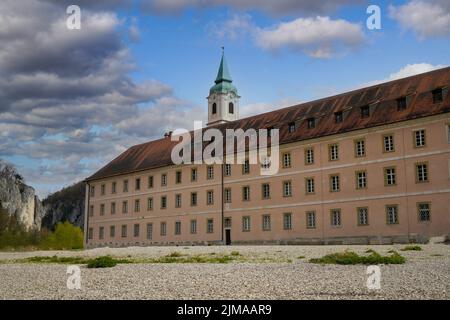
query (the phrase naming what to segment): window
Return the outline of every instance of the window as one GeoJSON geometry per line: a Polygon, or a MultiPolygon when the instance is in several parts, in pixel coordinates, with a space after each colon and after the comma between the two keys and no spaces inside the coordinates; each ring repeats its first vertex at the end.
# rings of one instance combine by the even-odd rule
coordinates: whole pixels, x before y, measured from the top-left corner
{"type": "Polygon", "coordinates": [[[208,190],[207,193],[207,205],[212,205],[214,202],[214,192],[212,190],[208,190]]]}
{"type": "Polygon", "coordinates": [[[307,119],[307,128],[310,129],[314,128],[316,127],[316,123],[315,118],[311,118],[307,119]]]}
{"type": "Polygon", "coordinates": [[[137,199],[136,201],[135,199],[134,212],[140,212],[140,200],[137,199]]]}
{"type": "Polygon", "coordinates": [[[104,239],[104,227],[99,227],[99,238],[100,240],[104,239]]]}
{"type": "Polygon", "coordinates": [[[191,206],[196,206],[197,204],[197,194],[198,193],[194,192],[192,193],[191,194],[191,206]]]}
{"type": "Polygon", "coordinates": [[[247,160],[245,160],[242,166],[242,173],[245,174],[249,174],[250,172],[250,166],[248,158],[247,160]]]}
{"type": "Polygon", "coordinates": [[[147,238],[148,240],[152,240],[153,232],[153,223],[147,223],[147,238]]]}
{"type": "Polygon", "coordinates": [[[196,168],[192,168],[191,171],[191,181],[193,182],[197,181],[197,170],[196,168]]]}
{"type": "Polygon", "coordinates": [[[100,207],[100,216],[104,216],[105,212],[105,204],[101,204],[100,207]]]}
{"type": "Polygon", "coordinates": [[[359,140],[355,140],[354,144],[355,148],[355,157],[363,157],[366,155],[365,146],[365,140],[363,139],[357,139],[359,140]]]}
{"type": "Polygon", "coordinates": [[[428,182],[428,167],[427,163],[418,163],[414,166],[416,166],[416,183],[419,183],[428,182]]]}
{"type": "Polygon", "coordinates": [[[396,205],[387,205],[386,208],[387,220],[387,224],[398,224],[398,206],[396,205]]]}
{"type": "Polygon", "coordinates": [[[271,227],[271,219],[270,215],[263,215],[262,218],[262,230],[265,231],[270,231],[271,227]]]}
{"type": "Polygon", "coordinates": [[[266,157],[262,159],[261,166],[262,169],[266,170],[270,169],[271,163],[270,159],[266,157]]]}
{"type": "Polygon", "coordinates": [[[390,135],[387,135],[383,136],[383,148],[384,152],[393,152],[394,150],[394,137],[391,133],[390,135]]]}
{"type": "Polygon", "coordinates": [[[225,164],[224,168],[224,172],[225,176],[231,176],[231,164],[225,164]]]}
{"type": "Polygon", "coordinates": [[[330,161],[334,161],[338,160],[339,156],[338,151],[338,144],[331,144],[333,145],[329,145],[329,159],[330,161]]]}
{"type": "Polygon", "coordinates": [[[289,153],[284,153],[283,156],[283,167],[286,168],[292,167],[291,166],[291,154],[289,153]]]}
{"type": "Polygon", "coordinates": [[[316,216],[315,211],[310,211],[306,212],[306,219],[307,229],[312,229],[316,228],[316,216]]]}
{"type": "Polygon", "coordinates": [[[432,91],[433,100],[433,103],[439,103],[443,101],[443,92],[442,88],[439,88],[432,91]]]}
{"type": "Polygon", "coordinates": [[[283,226],[284,230],[291,230],[292,228],[292,214],[290,213],[284,213],[283,216],[283,226]]]}
{"type": "Polygon", "coordinates": [[[423,130],[420,130],[414,131],[414,144],[416,148],[424,147],[426,142],[425,141],[425,130],[421,129],[423,130]]]}
{"type": "Polygon", "coordinates": [[[175,197],[175,206],[176,208],[180,208],[182,205],[182,198],[181,194],[176,194],[175,197]]]}
{"type": "Polygon", "coordinates": [[[92,186],[90,188],[90,197],[94,197],[95,195],[95,188],[96,187],[92,186]]]}
{"type": "Polygon", "coordinates": [[[229,112],[230,114],[234,114],[234,104],[230,102],[229,105],[229,112]]]}
{"type": "Polygon", "coordinates": [[[315,187],[314,178],[310,177],[305,179],[305,186],[306,194],[314,194],[315,192],[315,187]]]}
{"type": "Polygon", "coordinates": [[[167,173],[166,175],[165,173],[161,175],[161,186],[167,186],[167,173]]]}
{"type": "Polygon", "coordinates": [[[154,187],[154,178],[153,176],[149,176],[148,179],[148,187],[149,189],[154,187]]]}
{"type": "Polygon", "coordinates": [[[210,166],[207,166],[207,179],[214,179],[214,168],[211,164],[210,166]]]}
{"type": "Polygon", "coordinates": [[[424,222],[429,221],[431,220],[430,207],[430,203],[419,203],[417,204],[418,212],[418,216],[419,222],[424,222]]]}
{"type": "Polygon", "coordinates": [[[122,204],[122,213],[124,214],[128,213],[128,203],[127,201],[123,201],[122,204]]]}
{"type": "Polygon", "coordinates": [[[224,220],[224,227],[227,228],[231,228],[232,224],[232,220],[231,217],[226,217],[224,220]]]}
{"type": "Polygon", "coordinates": [[[94,206],[92,205],[90,205],[89,210],[89,216],[92,217],[94,216],[94,206]]]}
{"type": "Polygon", "coordinates": [[[340,182],[339,175],[335,174],[337,175],[330,175],[330,192],[336,192],[340,191],[340,182]]]}
{"type": "Polygon", "coordinates": [[[339,209],[331,209],[331,226],[336,227],[340,227],[341,225],[341,210],[339,209]]]}
{"type": "Polygon", "coordinates": [[[447,124],[447,140],[450,144],[450,124],[447,124]]]}
{"type": "Polygon", "coordinates": [[[362,208],[357,208],[357,218],[358,224],[359,226],[363,226],[368,225],[368,208],[366,207],[360,207],[362,208]]]}
{"type": "Polygon", "coordinates": [[[283,184],[283,196],[286,197],[291,197],[292,195],[292,182],[290,181],[284,181],[283,184]]]}
{"type": "Polygon", "coordinates": [[[250,187],[248,186],[244,186],[242,189],[243,201],[249,201],[250,199],[250,187]]]}
{"type": "Polygon", "coordinates": [[[391,186],[396,185],[396,171],[395,167],[391,167],[387,168],[384,168],[385,180],[385,186],[391,186]]]}
{"type": "Polygon", "coordinates": [[[250,216],[244,216],[242,219],[242,230],[245,232],[247,232],[251,230],[251,223],[250,216]]]}
{"type": "Polygon", "coordinates": [[[312,148],[309,148],[305,149],[305,164],[308,165],[313,164],[314,162],[314,149],[312,148]]]}
{"type": "Polygon", "coordinates": [[[367,175],[366,171],[357,171],[356,174],[356,189],[363,189],[367,188],[367,175]]]}
{"type": "Polygon", "coordinates": [[[127,225],[122,225],[121,228],[121,236],[122,238],[126,238],[127,236],[127,225]]]}
{"type": "Polygon", "coordinates": [[[270,197],[270,185],[268,183],[264,183],[263,185],[262,183],[262,198],[265,199],[269,199],[270,197]]]}
{"type": "Polygon", "coordinates": [[[366,118],[370,116],[370,107],[368,106],[364,106],[360,108],[361,116],[361,118],[366,118]]]}
{"type": "Polygon", "coordinates": [[[343,113],[341,112],[337,112],[333,115],[335,115],[335,123],[342,123],[343,121],[343,113]]]}
{"type": "Polygon", "coordinates": [[[110,226],[110,238],[114,238],[115,236],[115,226],[110,226]]]}
{"type": "Polygon", "coordinates": [[[295,122],[292,122],[288,124],[288,132],[291,133],[295,132],[296,130],[296,126],[295,122]]]}
{"type": "Polygon", "coordinates": [[[180,235],[181,233],[181,223],[180,221],[176,221],[175,224],[175,235],[180,235]]]}
{"type": "Polygon", "coordinates": [[[128,180],[124,180],[123,183],[123,192],[128,192],[128,180]]]}
{"type": "Polygon", "coordinates": [[[175,181],[176,179],[176,184],[178,184],[182,183],[182,171],[176,171],[176,177],[175,181]]]}
{"type": "Polygon", "coordinates": [[[161,196],[161,209],[166,209],[167,207],[167,196],[161,196]]]}
{"type": "Polygon", "coordinates": [[[102,196],[106,194],[105,193],[106,188],[105,184],[102,184],[101,187],[101,194],[102,196]]]}
{"type": "Polygon", "coordinates": [[[92,240],[93,238],[93,228],[89,228],[88,231],[88,239],[92,240]]]}
{"type": "Polygon", "coordinates": [[[229,203],[233,202],[231,200],[231,188],[225,188],[224,191],[224,201],[225,203],[229,203]]]}
{"type": "Polygon", "coordinates": [[[217,104],[215,103],[213,103],[212,108],[212,114],[216,114],[217,112],[217,104]]]}
{"type": "Polygon", "coordinates": [[[154,205],[153,204],[153,198],[151,197],[150,196],[147,200],[147,211],[153,210],[154,205]]]}
{"type": "Polygon", "coordinates": [[[117,203],[113,202],[111,204],[111,215],[114,215],[116,212],[116,204],[117,203]]]}
{"type": "Polygon", "coordinates": [[[214,231],[214,226],[213,219],[207,219],[207,233],[213,233],[214,231]]]}
{"type": "Polygon", "coordinates": [[[197,220],[191,220],[190,223],[190,233],[192,234],[196,234],[197,232],[197,220]]]}
{"type": "Polygon", "coordinates": [[[162,236],[166,236],[167,232],[167,226],[166,222],[161,222],[160,225],[160,235],[162,236]]]}
{"type": "Polygon", "coordinates": [[[111,193],[114,194],[116,193],[116,182],[112,182],[111,189],[111,193]]]}
{"type": "Polygon", "coordinates": [[[406,97],[402,97],[398,99],[397,100],[397,111],[401,111],[406,110],[407,106],[407,99],[406,97]]]}
{"type": "Polygon", "coordinates": [[[136,178],[135,181],[135,190],[140,190],[141,183],[141,179],[140,178],[136,178]]]}
{"type": "Polygon", "coordinates": [[[140,231],[140,225],[138,224],[134,224],[133,231],[134,237],[139,237],[140,231]]]}

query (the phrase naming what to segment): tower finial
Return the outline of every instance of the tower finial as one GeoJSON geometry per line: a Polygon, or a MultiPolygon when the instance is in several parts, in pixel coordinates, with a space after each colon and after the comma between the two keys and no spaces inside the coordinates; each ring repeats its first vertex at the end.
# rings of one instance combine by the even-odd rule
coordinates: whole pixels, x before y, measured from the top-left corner
{"type": "Polygon", "coordinates": [[[222,55],[224,55],[224,53],[225,47],[223,46],[221,47],[222,51],[222,55]]]}

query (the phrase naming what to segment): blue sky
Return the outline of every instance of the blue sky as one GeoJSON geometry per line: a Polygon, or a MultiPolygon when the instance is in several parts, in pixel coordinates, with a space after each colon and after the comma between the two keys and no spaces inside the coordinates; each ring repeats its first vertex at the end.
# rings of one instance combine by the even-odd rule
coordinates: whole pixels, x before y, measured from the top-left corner
{"type": "Polygon", "coordinates": [[[271,2],[267,0],[170,0],[117,0],[92,2],[84,0],[78,2],[82,12],[82,29],[77,32],[65,30],[66,6],[77,1],[31,0],[18,1],[6,0],[0,4],[0,30],[7,30],[0,33],[0,71],[5,75],[0,84],[0,158],[14,164],[41,197],[85,178],[132,145],[161,137],[165,130],[191,126],[193,119],[206,120],[206,98],[215,78],[223,45],[233,79],[241,97],[241,114],[245,116],[331,95],[363,86],[427,71],[449,65],[450,4],[444,0],[374,1],[381,9],[381,30],[368,30],[366,26],[368,2],[363,0],[314,1],[282,0],[271,2]],[[6,19],[12,16],[24,19],[6,19]],[[34,13],[31,19],[27,10],[34,13]]]}

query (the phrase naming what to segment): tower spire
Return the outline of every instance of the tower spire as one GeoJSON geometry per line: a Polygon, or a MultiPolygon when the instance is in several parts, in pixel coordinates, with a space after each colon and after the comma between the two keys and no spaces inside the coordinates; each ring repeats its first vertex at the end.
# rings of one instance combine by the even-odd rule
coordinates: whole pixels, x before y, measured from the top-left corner
{"type": "Polygon", "coordinates": [[[228,82],[232,82],[232,80],[228,67],[225,57],[224,50],[225,49],[223,45],[222,48],[222,56],[221,61],[219,67],[218,73],[215,82],[216,84],[220,83],[224,81],[228,82]]]}

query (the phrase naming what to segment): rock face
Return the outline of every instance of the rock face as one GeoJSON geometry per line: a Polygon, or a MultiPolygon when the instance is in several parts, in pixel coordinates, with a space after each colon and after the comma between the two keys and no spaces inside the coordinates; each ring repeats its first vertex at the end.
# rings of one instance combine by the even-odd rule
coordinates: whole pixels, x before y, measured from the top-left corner
{"type": "Polygon", "coordinates": [[[28,229],[35,228],[39,230],[41,227],[41,220],[45,213],[43,208],[38,198],[35,194],[35,189],[25,184],[23,178],[17,172],[14,167],[0,160],[0,205],[10,216],[15,215],[18,220],[28,229]]]}
{"type": "Polygon", "coordinates": [[[85,186],[83,182],[80,182],[52,194],[42,201],[45,212],[45,216],[42,220],[42,227],[53,230],[56,224],[59,222],[67,221],[83,229],[84,223],[84,206],[85,186]]]}

